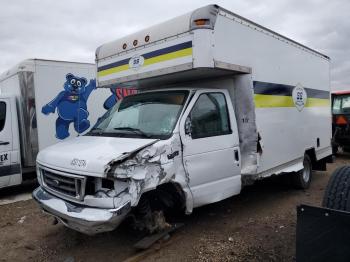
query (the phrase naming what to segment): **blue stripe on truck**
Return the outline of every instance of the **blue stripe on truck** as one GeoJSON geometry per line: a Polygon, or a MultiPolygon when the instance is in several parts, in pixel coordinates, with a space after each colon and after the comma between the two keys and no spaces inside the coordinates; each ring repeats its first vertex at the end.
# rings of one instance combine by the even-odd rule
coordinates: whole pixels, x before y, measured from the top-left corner
{"type": "MultiPolygon", "coordinates": [[[[254,93],[257,94],[266,95],[287,96],[292,96],[292,92],[295,87],[296,86],[282,84],[270,83],[266,82],[254,81],[253,83],[254,89],[254,93]]],[[[322,90],[309,88],[304,88],[307,94],[308,98],[312,98],[329,99],[329,95],[330,95],[329,91],[322,90]]]]}
{"type": "MultiPolygon", "coordinates": [[[[174,52],[188,48],[191,48],[192,46],[192,41],[187,41],[189,42],[186,42],[175,45],[157,50],[153,51],[143,54],[141,55],[145,58],[143,59],[147,59],[151,58],[170,53],[174,52]]],[[[105,70],[123,65],[124,65],[128,64],[131,57],[126,59],[125,59],[106,65],[98,67],[97,71],[99,72],[105,70]]]]}

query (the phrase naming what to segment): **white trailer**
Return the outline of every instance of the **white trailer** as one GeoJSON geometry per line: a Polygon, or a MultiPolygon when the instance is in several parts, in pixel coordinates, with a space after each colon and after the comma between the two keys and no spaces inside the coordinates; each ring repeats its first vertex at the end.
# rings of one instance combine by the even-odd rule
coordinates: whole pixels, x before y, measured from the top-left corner
{"type": "Polygon", "coordinates": [[[138,225],[143,223],[150,231],[160,225],[155,225],[154,211],[181,208],[188,214],[196,207],[219,201],[239,193],[244,185],[272,175],[290,173],[297,187],[307,188],[311,182],[311,170],[325,170],[327,161],[331,160],[331,119],[329,97],[329,58],[324,55],[216,5],[210,5],[112,42],[102,45],[96,50],[98,87],[105,88],[115,85],[137,87],[140,93],[125,98],[108,112],[87,135],[43,150],[37,158],[40,187],[32,193],[43,209],[57,218],[68,227],[90,234],[115,229],[124,218],[133,213],[138,225]],[[80,186],[72,186],[69,192],[64,191],[65,179],[69,179],[80,186]],[[52,178],[61,181],[52,187],[52,178]],[[73,206],[79,206],[79,212],[74,210],[73,206]]]}
{"type": "Polygon", "coordinates": [[[103,102],[112,94],[107,90],[96,91],[95,76],[95,65],[92,64],[34,59],[28,59],[0,75],[0,188],[21,184],[23,180],[30,179],[35,172],[36,155],[38,151],[69,137],[74,137],[88,129],[90,125],[96,123],[98,117],[104,114],[103,102]],[[68,81],[74,81],[82,86],[76,88],[68,81]],[[77,94],[84,88],[85,93],[77,94]],[[78,107],[82,111],[76,111],[78,107]]]}

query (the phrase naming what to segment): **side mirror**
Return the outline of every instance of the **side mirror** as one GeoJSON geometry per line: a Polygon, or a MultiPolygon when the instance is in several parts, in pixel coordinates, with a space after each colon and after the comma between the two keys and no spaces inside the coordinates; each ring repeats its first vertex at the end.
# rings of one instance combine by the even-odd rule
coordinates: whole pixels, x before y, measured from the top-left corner
{"type": "Polygon", "coordinates": [[[189,115],[186,119],[185,124],[185,134],[191,136],[192,129],[191,124],[191,119],[189,115]]]}

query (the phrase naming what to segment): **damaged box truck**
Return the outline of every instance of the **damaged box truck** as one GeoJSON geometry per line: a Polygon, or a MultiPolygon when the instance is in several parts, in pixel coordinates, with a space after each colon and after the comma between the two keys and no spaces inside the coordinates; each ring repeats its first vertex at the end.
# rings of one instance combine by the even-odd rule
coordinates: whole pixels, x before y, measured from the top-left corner
{"type": "Polygon", "coordinates": [[[40,152],[37,159],[37,172],[40,185],[32,194],[44,211],[52,215],[68,227],[89,234],[113,230],[127,217],[131,217],[137,226],[147,228],[150,232],[161,228],[160,218],[169,212],[178,209],[190,214],[194,208],[219,201],[240,193],[244,185],[250,184],[259,179],[273,175],[289,173],[298,188],[308,188],[312,177],[312,170],[324,170],[331,155],[331,118],[329,94],[329,58],[320,53],[218,6],[210,5],[112,42],[100,46],[96,51],[98,87],[108,88],[114,85],[137,88],[139,93],[122,99],[102,117],[90,132],[83,136],[50,147],[40,152]]]}

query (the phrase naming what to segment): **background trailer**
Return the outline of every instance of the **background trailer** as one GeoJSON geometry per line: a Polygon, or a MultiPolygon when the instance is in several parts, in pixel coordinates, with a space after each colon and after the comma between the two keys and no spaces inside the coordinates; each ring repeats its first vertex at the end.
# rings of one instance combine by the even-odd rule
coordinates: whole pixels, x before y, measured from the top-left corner
{"type": "Polygon", "coordinates": [[[21,183],[23,179],[28,177],[31,171],[35,171],[35,162],[38,151],[60,141],[85,133],[107,109],[113,106],[117,99],[131,92],[114,88],[110,90],[96,88],[95,71],[95,64],[34,59],[28,59],[0,75],[0,188],[21,183]]]}

